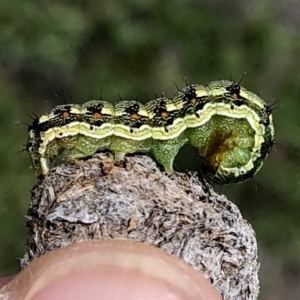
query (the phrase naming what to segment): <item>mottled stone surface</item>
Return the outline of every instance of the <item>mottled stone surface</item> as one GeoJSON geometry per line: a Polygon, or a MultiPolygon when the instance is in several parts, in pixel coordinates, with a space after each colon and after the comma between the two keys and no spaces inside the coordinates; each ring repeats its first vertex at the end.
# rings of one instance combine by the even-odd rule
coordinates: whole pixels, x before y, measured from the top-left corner
{"type": "Polygon", "coordinates": [[[48,176],[40,179],[37,185],[33,188],[27,223],[29,230],[26,253],[21,262],[23,268],[35,258],[55,248],[59,248],[74,242],[92,239],[130,239],[156,246],[182,259],[208,278],[226,300],[257,299],[259,291],[257,251],[257,245],[254,231],[247,221],[243,219],[237,206],[229,201],[226,197],[215,192],[209,184],[198,178],[197,173],[179,173],[169,176],[159,170],[155,162],[147,156],[134,156],[125,158],[123,165],[114,166],[113,158],[108,154],[100,153],[85,161],[79,160],[73,163],[58,166],[48,176]]]}

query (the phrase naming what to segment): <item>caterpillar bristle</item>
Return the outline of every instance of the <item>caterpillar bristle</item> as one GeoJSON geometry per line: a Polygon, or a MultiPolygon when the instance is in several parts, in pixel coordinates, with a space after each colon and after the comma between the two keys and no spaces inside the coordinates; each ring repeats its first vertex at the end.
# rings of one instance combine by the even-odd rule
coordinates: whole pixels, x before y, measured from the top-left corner
{"type": "Polygon", "coordinates": [[[160,97],[158,95],[155,88],[153,91],[155,98],[156,99],[160,97]]]}
{"type": "Polygon", "coordinates": [[[178,93],[180,90],[177,84],[173,81],[173,83],[175,87],[177,90],[178,93]]]}
{"type": "Polygon", "coordinates": [[[247,74],[247,72],[244,72],[244,73],[241,77],[238,83],[238,85],[242,85],[241,84],[244,78],[247,74]]]}
{"type": "Polygon", "coordinates": [[[39,118],[34,112],[30,112],[32,113],[27,115],[34,121],[37,119],[39,119],[39,118]]]}
{"type": "Polygon", "coordinates": [[[186,77],[184,77],[185,87],[186,85],[186,87],[190,85],[190,83],[188,82],[186,77]]]}
{"type": "Polygon", "coordinates": [[[123,99],[120,93],[117,91],[117,94],[119,98],[119,101],[123,101],[123,99]]]}
{"type": "Polygon", "coordinates": [[[219,81],[223,78],[222,74],[222,70],[220,70],[219,73],[219,81]]]}
{"type": "Polygon", "coordinates": [[[27,147],[25,145],[25,148],[23,148],[17,151],[16,154],[17,155],[19,155],[24,152],[27,151],[27,147]]]}
{"type": "Polygon", "coordinates": [[[143,93],[147,100],[148,101],[150,101],[151,100],[149,96],[145,91],[144,93],[143,93]]]}
{"type": "Polygon", "coordinates": [[[19,127],[23,127],[26,126],[24,127],[29,128],[31,125],[27,123],[23,122],[18,122],[20,121],[16,122],[15,121],[15,125],[19,127]]]}

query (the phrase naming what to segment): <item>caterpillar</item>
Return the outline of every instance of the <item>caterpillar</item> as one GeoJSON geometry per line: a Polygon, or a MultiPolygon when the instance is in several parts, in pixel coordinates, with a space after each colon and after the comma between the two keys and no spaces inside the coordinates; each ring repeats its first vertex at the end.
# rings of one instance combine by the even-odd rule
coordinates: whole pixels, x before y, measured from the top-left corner
{"type": "Polygon", "coordinates": [[[237,183],[253,177],[255,173],[259,170],[270,151],[274,142],[274,129],[272,117],[272,109],[260,97],[234,82],[225,80],[211,82],[207,85],[195,84],[189,84],[177,91],[173,98],[161,97],[144,104],[132,100],[128,101],[120,101],[115,104],[100,100],[91,100],[82,105],[74,104],[66,104],[57,106],[48,113],[34,119],[32,125],[28,126],[29,137],[26,148],[30,155],[33,167],[39,174],[46,175],[49,171],[49,167],[52,161],[58,157],[64,161],[91,156],[97,151],[106,150],[113,152],[116,161],[122,160],[126,154],[138,152],[148,152],[152,154],[158,163],[162,165],[167,173],[171,174],[173,170],[173,162],[180,148],[187,143],[193,146],[202,158],[201,172],[211,180],[220,184],[237,183]]]}

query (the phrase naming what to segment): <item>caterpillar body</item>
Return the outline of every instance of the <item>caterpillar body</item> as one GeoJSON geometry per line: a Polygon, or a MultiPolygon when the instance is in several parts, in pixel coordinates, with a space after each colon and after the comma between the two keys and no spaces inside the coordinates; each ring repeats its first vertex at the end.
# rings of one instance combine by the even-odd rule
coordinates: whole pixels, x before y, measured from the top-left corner
{"type": "Polygon", "coordinates": [[[158,163],[162,165],[167,173],[173,173],[173,162],[180,148],[187,143],[191,144],[197,151],[202,158],[202,171],[212,180],[220,184],[240,182],[252,177],[260,169],[274,142],[274,128],[272,118],[272,109],[258,96],[242,87],[237,83],[223,80],[212,82],[206,85],[191,84],[178,91],[172,99],[161,97],[144,104],[134,101],[121,101],[115,104],[100,100],[92,100],[82,105],[74,104],[59,105],[49,113],[35,119],[29,129],[29,139],[26,147],[31,157],[32,163],[37,172],[46,175],[49,171],[49,165],[57,157],[65,161],[87,157],[101,150],[109,150],[113,152],[117,161],[122,160],[126,154],[138,152],[148,152],[152,154],[158,163]]]}

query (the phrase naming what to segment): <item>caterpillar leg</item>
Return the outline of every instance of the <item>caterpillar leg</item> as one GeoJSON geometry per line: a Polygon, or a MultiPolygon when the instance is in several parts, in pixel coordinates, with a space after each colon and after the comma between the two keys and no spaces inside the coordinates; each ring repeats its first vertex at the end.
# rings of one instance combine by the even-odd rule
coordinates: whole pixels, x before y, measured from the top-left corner
{"type": "Polygon", "coordinates": [[[187,138],[183,134],[178,137],[174,139],[170,140],[153,140],[151,150],[152,153],[157,162],[163,166],[165,170],[168,174],[172,174],[174,172],[173,168],[173,164],[174,160],[180,149],[187,141],[187,138]]]}
{"type": "Polygon", "coordinates": [[[47,174],[49,169],[49,164],[52,165],[58,159],[66,162],[74,159],[87,157],[93,155],[97,150],[108,149],[110,142],[110,137],[102,139],[95,139],[82,135],[75,136],[56,139],[47,145],[47,149],[44,155],[44,159],[40,159],[42,174],[47,174]]]}
{"type": "Polygon", "coordinates": [[[151,147],[151,139],[147,139],[139,141],[132,140],[120,137],[113,136],[111,142],[109,149],[111,151],[114,153],[115,159],[117,161],[121,161],[127,153],[128,154],[138,152],[149,152],[151,147]]]}
{"type": "Polygon", "coordinates": [[[76,149],[64,149],[62,153],[59,156],[60,159],[67,162],[68,161],[70,161],[74,159],[82,158],[93,155],[96,152],[97,148],[93,153],[87,154],[83,152],[78,149],[74,148],[76,149]]]}
{"type": "MultiPolygon", "coordinates": [[[[76,149],[78,150],[78,154],[80,152],[85,154],[85,156],[89,156],[92,155],[98,150],[108,149],[110,144],[110,137],[105,138],[101,139],[97,139],[90,137],[82,135],[80,135],[75,137],[60,139],[62,140],[57,140],[57,142],[61,147],[62,148],[71,150],[76,149]]],[[[75,157],[77,158],[82,157],[84,156],[78,156],[80,157],[75,157]]],[[[72,156],[71,159],[73,158],[72,156]]]]}

